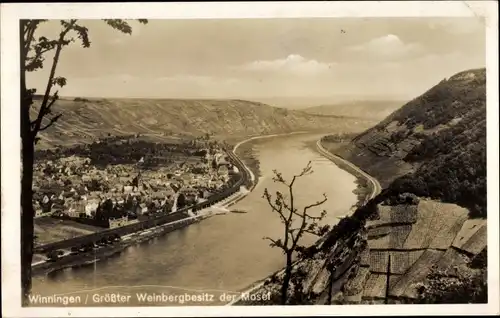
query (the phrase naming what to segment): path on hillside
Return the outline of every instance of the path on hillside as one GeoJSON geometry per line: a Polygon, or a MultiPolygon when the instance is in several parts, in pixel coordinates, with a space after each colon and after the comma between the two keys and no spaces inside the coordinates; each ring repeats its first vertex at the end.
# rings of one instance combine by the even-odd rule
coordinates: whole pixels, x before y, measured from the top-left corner
{"type": "Polygon", "coordinates": [[[368,174],[352,163],[338,156],[331,153],[327,150],[321,145],[321,140],[318,140],[316,144],[317,144],[317,148],[320,154],[334,162],[339,161],[347,165],[367,179],[373,186],[373,192],[369,195],[368,200],[372,199],[380,193],[382,188],[378,180],[368,174]]]}

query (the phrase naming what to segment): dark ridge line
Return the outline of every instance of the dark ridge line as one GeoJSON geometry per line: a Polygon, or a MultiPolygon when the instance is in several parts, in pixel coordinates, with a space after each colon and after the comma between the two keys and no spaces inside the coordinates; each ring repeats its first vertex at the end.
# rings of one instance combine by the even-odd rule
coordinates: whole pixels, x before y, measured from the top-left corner
{"type": "MultiPolygon", "coordinates": [[[[385,275],[388,273],[384,271],[370,271],[371,274],[376,274],[385,275]]],[[[392,273],[391,271],[390,275],[393,276],[401,276],[401,277],[405,275],[403,272],[403,274],[399,273],[392,273]]]]}
{"type": "MultiPolygon", "coordinates": [[[[401,226],[408,225],[412,225],[416,223],[416,221],[414,222],[400,222],[384,223],[380,224],[368,225],[366,226],[367,230],[376,229],[386,227],[401,226]]],[[[375,219],[374,221],[376,221],[375,219]]]]}
{"type": "Polygon", "coordinates": [[[443,251],[444,252],[448,250],[448,248],[442,249],[444,248],[432,248],[428,247],[426,248],[406,248],[408,249],[400,248],[369,248],[371,252],[372,251],[385,251],[392,252],[390,251],[399,252],[420,251],[433,250],[439,251],[443,251]]]}

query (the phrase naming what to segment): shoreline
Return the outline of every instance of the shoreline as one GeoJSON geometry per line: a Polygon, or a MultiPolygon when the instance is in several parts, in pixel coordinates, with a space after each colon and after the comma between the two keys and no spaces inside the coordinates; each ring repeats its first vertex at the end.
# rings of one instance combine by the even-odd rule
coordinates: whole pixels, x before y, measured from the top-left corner
{"type": "Polygon", "coordinates": [[[221,202],[208,207],[200,211],[200,213],[194,216],[184,218],[171,222],[159,225],[123,236],[121,240],[113,245],[103,247],[97,250],[92,251],[85,254],[69,255],[63,257],[55,262],[44,261],[36,264],[32,264],[32,276],[46,275],[55,272],[68,268],[79,267],[94,263],[98,261],[105,260],[121,252],[130,246],[140,244],[172,232],[211,217],[223,213],[212,210],[216,207],[226,208],[245,197],[248,192],[245,193],[238,191],[221,202]]]}
{"type": "MultiPolygon", "coordinates": [[[[363,187],[365,181],[367,181],[368,187],[371,190],[367,193],[364,193],[363,198],[363,205],[376,196],[381,192],[382,188],[379,182],[374,178],[360,168],[343,158],[339,156],[332,153],[323,147],[321,139],[316,142],[317,149],[319,153],[336,164],[339,168],[349,173],[355,177],[357,181],[358,187],[363,187]],[[363,181],[358,181],[361,179],[363,181]]],[[[358,194],[358,200],[360,195],[358,194]]]]}
{"type": "Polygon", "coordinates": [[[305,131],[288,133],[257,136],[252,136],[237,143],[232,150],[232,152],[250,176],[251,188],[244,192],[238,191],[224,200],[220,203],[206,208],[207,212],[199,214],[195,216],[185,218],[126,235],[120,241],[115,243],[84,254],[67,255],[54,262],[44,261],[31,264],[32,272],[32,276],[37,276],[46,275],[69,268],[76,268],[89,265],[102,260],[110,258],[120,253],[130,246],[140,244],[203,220],[221,213],[210,211],[213,207],[218,205],[223,208],[228,208],[244,198],[258,184],[258,170],[252,170],[236,153],[239,147],[251,141],[294,134],[307,133],[305,131]]]}
{"type": "MultiPolygon", "coordinates": [[[[315,143],[316,145],[315,150],[321,155],[330,160],[341,169],[353,175],[356,179],[357,188],[353,190],[353,193],[357,195],[357,202],[350,210],[350,215],[354,212],[356,208],[364,205],[370,200],[380,193],[381,189],[380,185],[377,180],[370,176],[359,168],[346,160],[330,152],[323,147],[320,139],[315,143]]],[[[284,267],[265,277],[254,282],[245,288],[238,291],[242,294],[249,294],[262,287],[268,279],[285,271],[284,267]]],[[[245,305],[244,303],[240,305],[241,296],[226,304],[226,306],[245,305]]],[[[317,240],[315,244],[320,244],[323,239],[323,237],[317,240]]],[[[293,266],[294,266],[301,260],[296,260],[293,266]]]]}

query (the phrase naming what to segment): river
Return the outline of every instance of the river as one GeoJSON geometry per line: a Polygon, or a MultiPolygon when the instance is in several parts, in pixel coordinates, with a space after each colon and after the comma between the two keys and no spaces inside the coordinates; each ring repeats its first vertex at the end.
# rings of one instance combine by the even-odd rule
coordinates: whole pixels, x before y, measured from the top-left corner
{"type": "Polygon", "coordinates": [[[330,224],[338,223],[338,217],[346,215],[357,199],[353,191],[356,186],[354,177],[314,151],[312,144],[322,136],[317,134],[299,134],[260,140],[255,148],[260,164],[260,180],[254,191],[230,208],[247,211],[247,213],[233,213],[218,215],[139,245],[131,246],[116,256],[85,267],[67,269],[45,276],[33,277],[33,295],[65,295],[80,296],[86,305],[94,306],[111,305],[218,305],[230,301],[229,297],[245,287],[279,269],[283,266],[283,255],[278,249],[270,247],[263,237],[268,236],[278,238],[284,233],[278,215],[271,212],[262,195],[266,186],[273,194],[279,187],[272,180],[272,169],[278,169],[287,178],[301,171],[308,161],[312,161],[313,173],[296,181],[296,201],[299,208],[321,199],[324,192],[329,200],[321,207],[328,212],[326,222],[330,224]],[[95,297],[107,294],[131,295],[125,303],[103,303],[95,297]],[[163,298],[142,302],[137,297],[138,293],[163,294],[163,298]],[[184,298],[166,298],[165,295],[184,295],[196,296],[195,302],[184,298]]]}

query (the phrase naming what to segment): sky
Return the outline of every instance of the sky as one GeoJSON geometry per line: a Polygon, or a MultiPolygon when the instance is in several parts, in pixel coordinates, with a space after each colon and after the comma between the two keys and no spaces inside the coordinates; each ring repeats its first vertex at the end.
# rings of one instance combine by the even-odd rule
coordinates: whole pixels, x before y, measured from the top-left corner
{"type": "MultiPolygon", "coordinates": [[[[485,21],[477,18],[316,18],[288,19],[150,20],[146,26],[130,20],[133,30],[132,35],[122,34],[98,20],[80,20],[89,29],[91,48],[84,48],[76,42],[63,50],[56,74],[68,79],[68,85],[60,90],[60,95],[88,97],[208,98],[275,99],[322,99],[326,100],[357,99],[410,99],[419,95],[443,79],[463,70],[486,66],[485,21]]],[[[46,83],[48,71],[52,57],[47,55],[45,69],[29,74],[28,84],[41,92],[46,83]]],[[[49,21],[39,28],[37,36],[53,37],[61,30],[58,21],[49,21]]]]}

